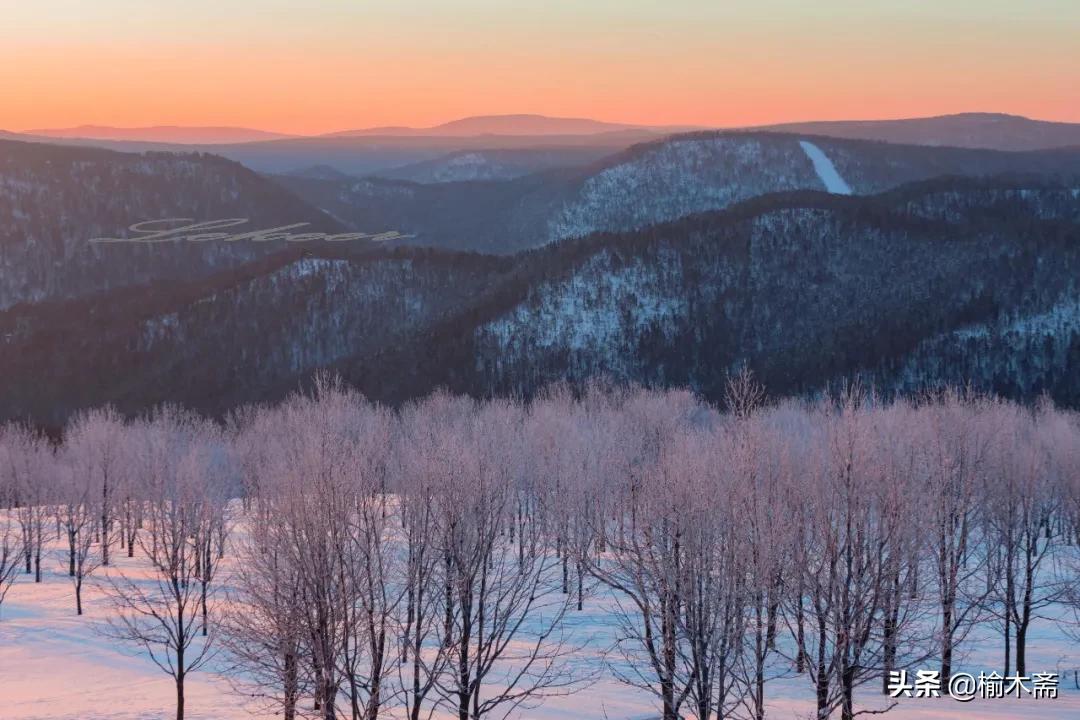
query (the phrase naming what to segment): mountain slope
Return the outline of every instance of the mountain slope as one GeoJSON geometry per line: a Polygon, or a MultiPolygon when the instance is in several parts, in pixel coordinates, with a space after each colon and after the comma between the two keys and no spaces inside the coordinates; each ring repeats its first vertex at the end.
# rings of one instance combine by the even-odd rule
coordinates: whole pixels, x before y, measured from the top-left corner
{"type": "MultiPolygon", "coordinates": [[[[580,381],[597,375],[663,385],[691,385],[710,398],[720,399],[727,371],[745,362],[778,394],[812,392],[852,374],[866,374],[883,390],[918,389],[946,379],[931,369],[914,375],[907,364],[925,341],[1010,319],[1060,315],[1076,303],[1080,249],[1076,242],[1080,188],[1043,187],[1039,182],[935,181],[869,199],[803,194],[760,198],[722,213],[708,213],[633,233],[596,235],[528,253],[528,269],[491,296],[490,303],[388,355],[382,363],[344,366],[346,376],[376,395],[399,402],[419,387],[445,386],[478,394],[526,394],[559,378],[580,381]]],[[[1027,399],[1047,388],[1062,402],[1080,404],[1080,387],[1068,361],[1080,352],[1076,317],[1050,350],[1041,349],[1023,365],[1000,362],[995,354],[967,359],[985,370],[965,377],[973,386],[1027,399]]],[[[941,352],[959,352],[946,341],[941,352]]]]}
{"type": "Polygon", "coordinates": [[[92,238],[129,236],[128,227],[142,221],[186,218],[201,221],[248,217],[252,222],[243,227],[250,230],[307,222],[314,231],[338,232],[342,226],[276,185],[236,163],[215,156],[192,154],[127,154],[98,149],[0,140],[0,309],[19,303],[74,297],[129,285],[174,279],[193,279],[282,250],[282,243],[214,243],[94,244],[92,238]]]}
{"type": "Polygon", "coordinates": [[[473,299],[506,271],[505,260],[415,250],[355,250],[335,245],[314,245],[289,249],[196,281],[161,282],[152,288],[130,287],[75,301],[59,300],[0,311],[0,372],[10,383],[0,403],[0,417],[29,417],[42,424],[56,425],[76,409],[108,402],[130,413],[164,402],[176,402],[220,413],[243,403],[283,396],[314,370],[348,358],[356,363],[430,327],[473,299]]]}
{"type": "Polygon", "coordinates": [[[148,291],[133,287],[78,303],[60,302],[0,314],[0,371],[18,391],[5,396],[0,415],[55,423],[79,407],[113,401],[130,413],[167,398],[218,414],[244,402],[274,400],[303,383],[320,367],[337,371],[373,398],[397,404],[441,386],[475,394],[529,394],[557,378],[579,383],[596,376],[661,385],[689,385],[718,400],[728,371],[746,362],[776,394],[816,392],[829,383],[861,373],[886,392],[954,380],[956,366],[967,368],[974,386],[1028,399],[1045,389],[1061,402],[1080,406],[1080,382],[1073,371],[1080,356],[1080,187],[1031,178],[970,179],[942,178],[863,198],[804,191],[775,194],[636,231],[597,233],[508,258],[410,248],[372,248],[346,255],[341,248],[308,245],[304,257],[275,256],[201,280],[148,291]]]}

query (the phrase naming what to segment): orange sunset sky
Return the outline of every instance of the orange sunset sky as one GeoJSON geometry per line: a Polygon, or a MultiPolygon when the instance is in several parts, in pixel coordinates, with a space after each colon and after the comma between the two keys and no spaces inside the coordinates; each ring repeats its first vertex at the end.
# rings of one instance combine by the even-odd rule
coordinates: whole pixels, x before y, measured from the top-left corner
{"type": "Polygon", "coordinates": [[[1080,121],[1080,2],[1074,0],[823,1],[558,0],[542,3],[484,0],[399,0],[395,2],[247,0],[0,0],[0,129],[18,130],[79,125],[233,125],[304,134],[383,125],[424,126],[474,114],[537,113],[639,123],[727,126],[814,119],[907,117],[977,110],[1017,113],[1048,120],[1080,121]]]}

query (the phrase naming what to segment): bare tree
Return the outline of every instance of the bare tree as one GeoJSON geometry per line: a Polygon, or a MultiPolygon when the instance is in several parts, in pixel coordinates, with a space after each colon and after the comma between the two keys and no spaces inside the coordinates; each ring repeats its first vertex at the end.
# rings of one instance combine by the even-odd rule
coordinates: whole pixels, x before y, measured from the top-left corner
{"type": "Polygon", "coordinates": [[[516,539],[526,547],[520,557],[502,531],[514,502],[512,476],[522,448],[520,411],[506,404],[494,402],[480,408],[468,426],[453,429],[443,467],[444,478],[437,499],[439,531],[448,601],[443,639],[448,657],[447,671],[435,684],[441,705],[454,711],[461,720],[506,716],[519,708],[530,708],[550,695],[571,692],[591,679],[570,662],[575,650],[563,621],[572,601],[562,590],[560,562],[541,531],[543,521],[530,523],[527,534],[516,539]]]}
{"type": "Polygon", "coordinates": [[[279,546],[286,562],[296,569],[304,612],[302,617],[305,653],[315,698],[315,708],[325,720],[333,720],[337,714],[338,697],[346,682],[358,692],[357,669],[346,656],[356,639],[353,635],[358,589],[347,566],[351,561],[351,533],[355,496],[351,464],[350,435],[351,411],[347,397],[331,388],[320,388],[317,398],[295,397],[282,408],[282,430],[278,447],[271,452],[264,480],[274,483],[273,496],[279,498],[277,518],[283,538],[279,546]]]}
{"type": "Polygon", "coordinates": [[[391,417],[385,410],[371,407],[354,397],[350,401],[354,411],[349,462],[352,472],[352,510],[348,527],[348,545],[343,563],[346,580],[356,593],[356,601],[346,615],[347,630],[343,661],[346,672],[353,720],[377,720],[386,699],[389,673],[394,666],[399,645],[391,636],[397,611],[405,594],[403,558],[393,538],[398,506],[388,494],[389,456],[392,430],[391,417]]]}
{"type": "Polygon", "coordinates": [[[1061,538],[1054,520],[1054,511],[1060,504],[1052,460],[1043,436],[1043,430],[1049,414],[1044,407],[1034,416],[1021,408],[1003,407],[996,416],[1004,431],[997,444],[994,480],[989,486],[993,501],[987,517],[989,540],[995,549],[994,564],[997,570],[993,591],[1001,613],[1005,638],[1005,674],[1010,673],[1010,631],[1014,639],[1015,669],[1018,674],[1026,673],[1026,643],[1031,623],[1049,607],[1061,601],[1068,591],[1060,576],[1054,553],[1061,538]]]}
{"type": "Polygon", "coordinates": [[[78,464],[73,467],[74,471],[82,473],[96,486],[99,521],[96,526],[101,544],[102,565],[110,565],[110,548],[115,527],[114,522],[117,489],[123,482],[122,472],[128,464],[124,454],[125,425],[114,409],[109,407],[80,413],[70,422],[66,431],[65,444],[78,464]]]}
{"type": "Polygon", "coordinates": [[[52,467],[52,452],[45,438],[29,428],[20,426],[10,426],[5,429],[0,427],[0,456],[6,456],[6,460],[0,461],[0,473],[6,472],[8,485],[14,492],[15,515],[22,531],[22,545],[25,561],[25,574],[33,573],[35,583],[42,581],[41,563],[44,541],[44,527],[51,514],[50,508],[55,492],[54,481],[55,473],[52,467]]]}
{"type": "Polygon", "coordinates": [[[4,513],[0,513],[0,610],[2,610],[3,602],[17,575],[22,557],[22,535],[12,527],[11,519],[4,513]]]}
{"type": "Polygon", "coordinates": [[[246,541],[241,546],[233,581],[236,591],[229,599],[222,626],[222,645],[227,653],[234,671],[230,677],[246,696],[262,699],[270,710],[288,720],[296,719],[301,698],[312,691],[310,674],[304,670],[304,613],[299,570],[291,562],[291,554],[280,545],[285,541],[278,531],[278,518],[269,499],[256,499],[255,512],[249,515],[246,541]]]}
{"type": "Polygon", "coordinates": [[[789,525],[783,521],[784,508],[774,501],[789,487],[785,481],[790,472],[782,441],[763,420],[754,403],[760,395],[744,376],[735,386],[728,404],[737,410],[730,423],[725,447],[726,461],[734,476],[729,482],[731,503],[740,522],[742,546],[746,555],[744,584],[748,614],[746,647],[740,665],[746,690],[743,701],[749,715],[757,720],[765,717],[765,684],[770,678],[769,660],[776,651],[778,613],[785,591],[786,562],[790,547],[789,525]]]}
{"type": "Polygon", "coordinates": [[[197,421],[167,407],[150,421],[143,439],[153,460],[153,477],[149,480],[143,531],[137,540],[146,559],[153,574],[149,582],[132,579],[118,572],[109,574],[103,586],[115,610],[102,629],[108,636],[141,646],[156,666],[173,678],[176,690],[176,719],[183,720],[185,709],[185,679],[203,666],[214,656],[216,633],[211,625],[207,634],[202,599],[202,584],[214,570],[205,566],[199,546],[205,531],[200,507],[206,502],[202,482],[206,471],[200,454],[197,421]]]}
{"type": "Polygon", "coordinates": [[[919,494],[928,499],[929,532],[928,555],[933,559],[940,614],[940,642],[941,676],[944,683],[951,676],[956,648],[984,616],[989,587],[984,578],[989,569],[986,543],[979,535],[979,515],[985,491],[984,477],[991,437],[979,411],[954,393],[948,393],[941,401],[927,404],[912,424],[912,431],[918,433],[922,459],[912,471],[925,479],[919,494]]]}
{"type": "Polygon", "coordinates": [[[789,493],[795,504],[788,512],[806,512],[805,533],[795,547],[793,566],[802,577],[794,584],[802,588],[808,629],[804,636],[803,656],[815,689],[818,718],[825,719],[838,709],[845,720],[857,715],[853,694],[858,686],[883,674],[885,667],[904,667],[930,654],[928,638],[919,638],[925,618],[918,597],[896,592],[897,584],[906,585],[919,567],[907,563],[913,552],[904,526],[912,516],[910,500],[915,494],[894,489],[903,476],[889,471],[890,463],[881,462],[881,451],[893,441],[877,425],[872,400],[855,391],[842,398],[837,407],[823,406],[810,425],[816,435],[806,446],[801,494],[789,493]]]}
{"type": "Polygon", "coordinates": [[[448,589],[447,579],[442,575],[446,553],[440,550],[436,503],[443,476],[441,466],[448,450],[445,423],[455,423],[444,417],[462,407],[444,395],[437,394],[423,403],[411,406],[403,414],[398,443],[397,487],[406,555],[404,616],[398,615],[401,645],[398,679],[401,694],[409,720],[420,720],[439,678],[447,671],[448,647],[444,640],[444,632],[449,626],[447,608],[451,602],[439,588],[448,589]]]}
{"type": "Polygon", "coordinates": [[[617,648],[624,662],[611,666],[620,681],[650,692],[658,699],[664,720],[676,720],[690,696],[708,718],[717,704],[711,681],[705,685],[697,681],[722,674],[715,612],[730,598],[707,597],[704,585],[722,557],[716,532],[722,520],[709,500],[725,496],[722,486],[701,480],[719,465],[686,464],[714,455],[705,451],[708,442],[687,440],[688,413],[682,398],[644,394],[631,396],[620,412],[634,417],[635,435],[623,435],[625,457],[611,467],[622,476],[621,491],[613,509],[605,556],[595,559],[589,571],[616,594],[614,613],[618,626],[617,648]],[[703,557],[692,557],[700,551],[709,553],[703,557]]]}
{"type": "Polygon", "coordinates": [[[98,519],[95,490],[84,473],[72,472],[69,465],[63,468],[59,489],[60,500],[56,509],[57,517],[66,537],[66,550],[57,551],[61,559],[61,569],[65,567],[75,592],[76,615],[83,615],[83,589],[86,582],[102,564],[101,553],[95,553],[95,536],[99,536],[96,526],[98,519]]]}

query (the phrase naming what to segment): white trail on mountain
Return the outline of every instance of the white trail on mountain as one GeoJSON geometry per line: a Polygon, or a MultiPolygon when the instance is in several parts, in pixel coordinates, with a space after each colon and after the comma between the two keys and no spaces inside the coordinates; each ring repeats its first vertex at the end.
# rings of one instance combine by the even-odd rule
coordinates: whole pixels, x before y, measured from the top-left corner
{"type": "Polygon", "coordinates": [[[799,141],[800,146],[811,161],[817,174],[825,185],[828,192],[833,194],[852,195],[852,190],[840,175],[833,163],[819,147],[809,141],[799,141]]]}

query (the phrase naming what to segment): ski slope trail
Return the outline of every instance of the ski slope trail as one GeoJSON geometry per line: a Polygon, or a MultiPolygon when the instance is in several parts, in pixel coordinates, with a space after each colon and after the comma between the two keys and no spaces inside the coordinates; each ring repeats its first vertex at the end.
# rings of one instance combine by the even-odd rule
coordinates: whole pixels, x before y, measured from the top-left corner
{"type": "Polygon", "coordinates": [[[811,161],[817,174],[826,187],[827,191],[832,194],[851,195],[852,191],[850,187],[840,175],[833,163],[823,151],[816,145],[807,141],[799,141],[800,146],[811,161]]]}

